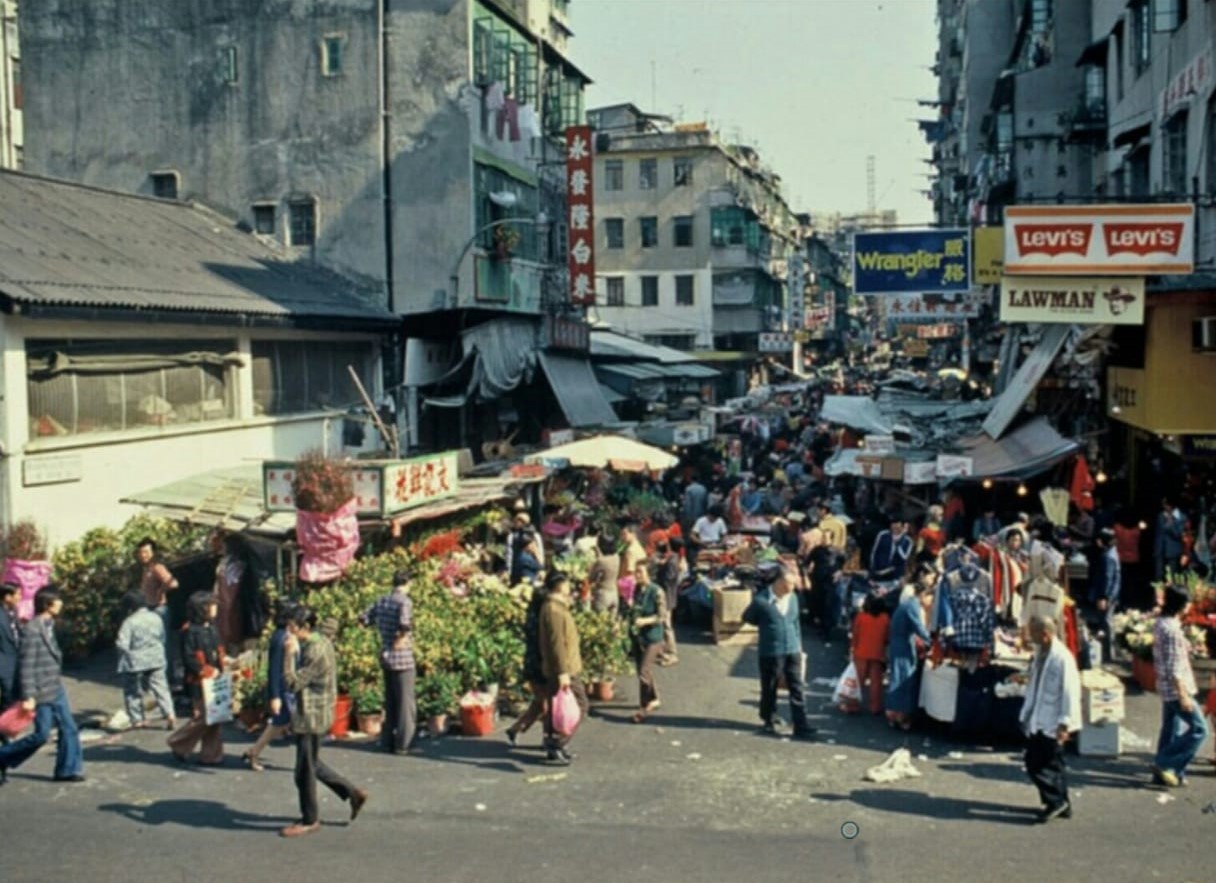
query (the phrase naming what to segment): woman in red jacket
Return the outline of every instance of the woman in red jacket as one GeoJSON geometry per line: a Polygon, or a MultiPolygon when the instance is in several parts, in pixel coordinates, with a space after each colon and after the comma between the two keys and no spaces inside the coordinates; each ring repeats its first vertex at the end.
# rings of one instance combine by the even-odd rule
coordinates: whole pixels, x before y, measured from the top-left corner
{"type": "Polygon", "coordinates": [[[868,704],[871,714],[880,715],[883,709],[882,698],[890,619],[880,599],[874,595],[868,595],[861,610],[854,619],[852,634],[852,654],[860,685],[868,691],[868,704]]]}

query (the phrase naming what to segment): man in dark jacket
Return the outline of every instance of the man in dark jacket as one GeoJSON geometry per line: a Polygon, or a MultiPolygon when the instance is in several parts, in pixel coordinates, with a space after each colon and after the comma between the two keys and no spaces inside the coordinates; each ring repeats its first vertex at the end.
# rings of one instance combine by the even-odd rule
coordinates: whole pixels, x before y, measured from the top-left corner
{"type": "Polygon", "coordinates": [[[777,734],[776,710],[778,681],[783,676],[787,685],[795,738],[812,739],[816,730],[809,726],[806,715],[802,667],[803,654],[798,601],[792,590],[796,576],[781,568],[770,587],[758,593],[743,615],[743,620],[759,628],[759,655],[761,688],[760,711],[764,733],[777,734]]]}
{"type": "Polygon", "coordinates": [[[4,583],[0,588],[0,709],[4,709],[18,699],[17,678],[19,658],[20,636],[17,615],[17,610],[20,594],[19,587],[10,583],[4,583]]]}
{"type": "Polygon", "coordinates": [[[566,749],[573,734],[559,734],[553,724],[553,700],[561,689],[568,688],[578,704],[582,720],[588,712],[588,701],[581,677],[583,670],[578,629],[570,610],[571,601],[569,580],[564,574],[556,573],[550,576],[546,584],[547,596],[538,616],[538,638],[542,673],[545,679],[546,697],[549,701],[549,706],[546,745],[548,762],[567,767],[575,757],[566,749]]]}
{"type": "Polygon", "coordinates": [[[55,725],[58,735],[54,779],[59,782],[84,782],[83,759],[79,735],[62,681],[62,655],[54,631],[54,621],[64,606],[59,594],[54,588],[41,589],[35,597],[35,617],[28,625],[22,638],[20,657],[20,688],[25,709],[35,713],[34,733],[0,748],[0,777],[4,776],[8,769],[20,766],[49,740],[51,725],[55,725]]]}

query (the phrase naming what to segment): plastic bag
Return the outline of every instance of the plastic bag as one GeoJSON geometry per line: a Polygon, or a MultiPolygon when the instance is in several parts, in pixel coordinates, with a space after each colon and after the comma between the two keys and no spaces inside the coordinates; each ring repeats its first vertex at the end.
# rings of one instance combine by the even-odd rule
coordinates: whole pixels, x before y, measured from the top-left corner
{"type": "Polygon", "coordinates": [[[27,710],[19,703],[14,703],[0,714],[0,735],[10,739],[17,738],[34,720],[36,712],[27,710]]]}
{"type": "Polygon", "coordinates": [[[839,679],[833,697],[833,701],[838,704],[853,702],[859,702],[861,698],[861,688],[855,664],[851,661],[839,679]]]}
{"type": "Polygon", "coordinates": [[[552,701],[552,724],[555,732],[560,735],[569,737],[573,735],[581,720],[581,711],[573,694],[568,687],[562,687],[552,701]]]}
{"type": "Polygon", "coordinates": [[[359,546],[360,539],[356,500],[352,499],[332,514],[297,511],[296,516],[297,541],[302,552],[299,567],[300,580],[310,583],[324,583],[340,578],[354,558],[359,546]]]}
{"type": "Polygon", "coordinates": [[[2,578],[4,582],[15,584],[20,588],[20,596],[18,608],[18,619],[24,622],[34,618],[34,596],[51,582],[52,564],[46,561],[28,561],[10,558],[5,560],[2,578]]]}
{"type": "Polygon", "coordinates": [[[209,726],[227,723],[233,721],[233,690],[232,677],[230,673],[224,673],[203,679],[201,684],[205,723],[209,726]]]}

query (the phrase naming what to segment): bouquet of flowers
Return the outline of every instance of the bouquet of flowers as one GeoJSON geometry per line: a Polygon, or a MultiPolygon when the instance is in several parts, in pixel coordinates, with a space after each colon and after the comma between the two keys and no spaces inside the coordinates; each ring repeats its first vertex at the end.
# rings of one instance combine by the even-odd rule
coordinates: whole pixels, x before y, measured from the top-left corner
{"type": "Polygon", "coordinates": [[[1151,662],[1153,649],[1153,626],[1156,618],[1150,614],[1134,610],[1130,610],[1115,615],[1113,621],[1115,638],[1118,644],[1133,656],[1151,662]]]}
{"type": "Polygon", "coordinates": [[[292,483],[292,492],[298,510],[322,514],[333,514],[355,496],[352,479],[345,463],[326,457],[319,449],[303,453],[296,462],[292,483]]]}

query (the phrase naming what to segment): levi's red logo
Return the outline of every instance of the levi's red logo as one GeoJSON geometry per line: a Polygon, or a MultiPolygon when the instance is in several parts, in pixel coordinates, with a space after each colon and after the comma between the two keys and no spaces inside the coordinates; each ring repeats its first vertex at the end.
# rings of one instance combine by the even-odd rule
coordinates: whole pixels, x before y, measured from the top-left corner
{"type": "Polygon", "coordinates": [[[1093,223],[1068,223],[1064,224],[1015,224],[1016,241],[1020,255],[1037,254],[1052,256],[1073,253],[1084,257],[1088,252],[1093,230],[1093,223]]]}
{"type": "Polygon", "coordinates": [[[1143,256],[1153,253],[1163,253],[1176,256],[1182,243],[1184,226],[1182,223],[1143,222],[1139,223],[1104,223],[1104,233],[1108,254],[1113,255],[1127,253],[1143,256]]]}

